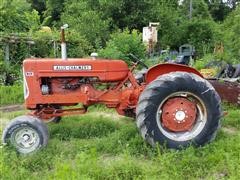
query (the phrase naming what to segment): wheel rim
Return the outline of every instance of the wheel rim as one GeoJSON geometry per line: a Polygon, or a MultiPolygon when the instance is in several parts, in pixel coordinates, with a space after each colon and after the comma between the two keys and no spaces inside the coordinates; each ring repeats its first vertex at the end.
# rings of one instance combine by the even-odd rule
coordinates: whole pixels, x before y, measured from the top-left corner
{"type": "Polygon", "coordinates": [[[17,148],[19,152],[23,153],[23,154],[32,152],[38,148],[39,147],[40,139],[39,135],[36,130],[30,127],[19,127],[12,133],[11,138],[11,143],[17,148]]]}
{"type": "Polygon", "coordinates": [[[159,129],[165,136],[172,140],[177,141],[186,141],[190,140],[194,138],[199,134],[200,134],[204,127],[206,123],[207,119],[207,111],[205,106],[203,102],[199,97],[192,93],[188,92],[178,92],[170,95],[163,100],[159,106],[157,112],[156,118],[159,129]]]}

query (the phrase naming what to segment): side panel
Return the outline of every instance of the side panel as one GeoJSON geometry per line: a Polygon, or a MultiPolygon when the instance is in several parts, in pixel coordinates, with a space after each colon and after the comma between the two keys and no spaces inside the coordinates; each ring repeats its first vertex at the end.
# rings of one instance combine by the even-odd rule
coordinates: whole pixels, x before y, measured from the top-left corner
{"type": "Polygon", "coordinates": [[[159,76],[165,74],[178,71],[184,72],[193,73],[203,78],[203,77],[200,72],[199,72],[195,69],[188,66],[176,64],[172,64],[168,63],[170,64],[159,64],[149,69],[145,76],[146,82],[147,84],[154,80],[159,76]]]}

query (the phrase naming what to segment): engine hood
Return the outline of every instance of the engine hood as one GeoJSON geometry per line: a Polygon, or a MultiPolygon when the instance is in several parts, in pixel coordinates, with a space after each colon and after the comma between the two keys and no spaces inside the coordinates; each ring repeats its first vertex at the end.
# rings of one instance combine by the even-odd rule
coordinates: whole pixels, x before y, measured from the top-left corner
{"type": "Polygon", "coordinates": [[[118,60],[96,59],[98,60],[79,58],[72,58],[67,60],[57,59],[46,58],[42,59],[36,58],[28,59],[24,60],[23,65],[25,72],[30,74],[33,72],[40,77],[74,77],[81,76],[94,77],[98,77],[102,81],[116,81],[121,80],[126,77],[129,71],[127,64],[123,60],[118,60]]]}

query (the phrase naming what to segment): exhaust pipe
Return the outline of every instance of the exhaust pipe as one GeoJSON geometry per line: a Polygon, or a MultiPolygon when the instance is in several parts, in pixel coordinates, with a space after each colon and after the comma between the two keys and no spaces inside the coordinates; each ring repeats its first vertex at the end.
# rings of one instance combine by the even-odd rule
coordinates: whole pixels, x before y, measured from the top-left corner
{"type": "Polygon", "coordinates": [[[65,32],[64,32],[67,27],[68,29],[68,24],[63,24],[65,25],[61,26],[61,54],[62,60],[67,60],[67,51],[65,37],[65,32]]]}

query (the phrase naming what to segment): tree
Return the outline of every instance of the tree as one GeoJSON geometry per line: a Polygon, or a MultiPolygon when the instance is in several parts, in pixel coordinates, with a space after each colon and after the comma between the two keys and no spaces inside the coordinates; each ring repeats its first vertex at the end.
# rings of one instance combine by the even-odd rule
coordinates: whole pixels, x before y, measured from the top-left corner
{"type": "Polygon", "coordinates": [[[207,3],[209,11],[212,17],[215,21],[223,21],[227,15],[231,12],[231,7],[225,2],[227,1],[221,0],[205,0],[206,4],[207,3]]]}
{"type": "Polygon", "coordinates": [[[141,33],[140,33],[136,30],[132,30],[132,32],[131,32],[127,29],[123,30],[125,31],[118,31],[112,34],[110,39],[107,43],[106,48],[100,50],[99,52],[99,56],[107,58],[118,59],[122,59],[127,61],[131,60],[129,58],[129,53],[131,53],[135,55],[140,58],[144,58],[144,57],[146,50],[144,45],[141,40],[141,33]]]}
{"type": "Polygon", "coordinates": [[[61,17],[61,13],[63,12],[64,8],[64,4],[65,0],[47,0],[46,3],[46,11],[44,12],[44,16],[46,19],[44,21],[44,25],[49,26],[60,26],[59,22],[61,17]]]}
{"type": "MultiPolygon", "coordinates": [[[[207,19],[211,19],[211,16],[209,12],[207,3],[203,0],[192,0],[192,18],[207,19]]],[[[190,13],[189,10],[190,4],[190,0],[184,0],[181,5],[181,10],[184,15],[185,13],[185,16],[189,18],[190,13]]]]}
{"type": "Polygon", "coordinates": [[[3,32],[15,32],[13,33],[20,32],[25,32],[38,29],[40,25],[40,18],[36,10],[32,10],[30,4],[25,1],[17,0],[11,0],[13,1],[7,0],[2,0],[2,2],[0,5],[0,31],[3,32]]]}
{"type": "Polygon", "coordinates": [[[229,59],[230,57],[233,61],[235,58],[236,62],[238,62],[239,64],[240,58],[240,6],[238,6],[226,19],[224,22],[223,27],[222,25],[223,38],[225,50],[226,53],[229,54],[229,59]]]}
{"type": "Polygon", "coordinates": [[[219,33],[217,30],[218,26],[217,25],[214,21],[210,20],[204,20],[194,19],[185,24],[185,32],[183,37],[182,37],[185,41],[185,43],[189,43],[195,46],[197,51],[198,55],[201,56],[207,53],[212,52],[213,52],[214,46],[218,39],[215,37],[218,37],[218,33],[219,33]]]}
{"type": "Polygon", "coordinates": [[[104,18],[109,18],[111,19],[112,27],[117,27],[123,30],[125,28],[142,30],[140,29],[147,24],[149,20],[148,13],[150,11],[151,7],[151,3],[147,1],[143,0],[100,0],[100,8],[103,13],[104,18]]]}
{"type": "Polygon", "coordinates": [[[63,12],[61,16],[61,20],[62,24],[67,23],[69,24],[70,28],[71,28],[78,32],[83,36],[96,48],[102,47],[108,38],[109,36],[109,20],[107,19],[103,19],[100,12],[91,9],[86,1],[82,1],[72,0],[72,1],[65,4],[64,12],[63,12]]]}
{"type": "Polygon", "coordinates": [[[46,12],[46,0],[27,0],[27,3],[28,1],[31,5],[31,7],[37,11],[38,11],[38,12],[40,16],[40,21],[42,22],[44,17],[43,16],[45,10],[46,12]]]}
{"type": "Polygon", "coordinates": [[[170,6],[175,8],[176,9],[178,5],[178,0],[153,0],[149,1],[143,0],[99,0],[99,10],[102,11],[104,17],[109,18],[113,21],[111,21],[112,28],[117,27],[123,30],[123,29],[127,28],[131,30],[134,29],[141,31],[143,26],[145,26],[157,16],[158,15],[153,13],[159,13],[153,10],[156,9],[154,8],[161,6],[170,6]]]}

